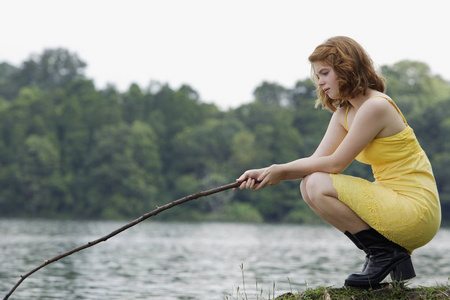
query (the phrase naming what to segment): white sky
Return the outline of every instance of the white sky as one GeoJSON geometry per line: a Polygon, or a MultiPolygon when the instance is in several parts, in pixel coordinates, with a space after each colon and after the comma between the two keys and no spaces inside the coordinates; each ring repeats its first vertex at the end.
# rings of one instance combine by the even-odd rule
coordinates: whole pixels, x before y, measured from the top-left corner
{"type": "Polygon", "coordinates": [[[185,82],[198,91],[203,102],[213,102],[222,108],[236,107],[253,99],[252,92],[264,80],[275,82],[289,88],[293,87],[296,81],[309,77],[310,68],[307,58],[316,46],[331,36],[346,35],[355,39],[368,51],[377,66],[390,65],[404,59],[425,62],[430,66],[433,74],[439,74],[450,82],[450,28],[448,0],[378,0],[374,1],[346,0],[161,0],[1,0],[0,5],[0,63],[5,61],[18,66],[33,53],[40,54],[47,48],[63,47],[75,53],[88,64],[86,76],[94,80],[97,88],[104,88],[107,82],[114,84],[123,92],[133,81],[145,89],[151,80],[167,83],[175,89],[185,82]]]}

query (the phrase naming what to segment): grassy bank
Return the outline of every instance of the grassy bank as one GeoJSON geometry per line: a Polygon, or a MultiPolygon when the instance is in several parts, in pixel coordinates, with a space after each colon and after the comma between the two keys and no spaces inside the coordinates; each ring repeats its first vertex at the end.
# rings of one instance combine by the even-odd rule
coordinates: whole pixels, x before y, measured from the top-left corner
{"type": "MultiPolygon", "coordinates": [[[[297,293],[291,292],[283,294],[279,296],[275,295],[276,288],[274,282],[272,291],[269,290],[266,298],[266,292],[260,289],[256,283],[256,294],[248,295],[246,288],[246,283],[243,263],[240,266],[242,274],[242,289],[238,286],[235,296],[226,296],[223,300],[336,300],[388,300],[396,299],[405,300],[421,300],[450,299],[450,286],[447,280],[447,284],[437,284],[431,287],[420,286],[415,288],[408,287],[409,281],[400,282],[396,281],[381,283],[378,287],[370,288],[365,288],[341,287],[342,288],[327,287],[307,288],[305,291],[297,293]]],[[[450,281],[450,277],[447,279],[450,281]]]]}
{"type": "Polygon", "coordinates": [[[281,300],[286,300],[309,299],[314,300],[351,299],[359,300],[382,299],[390,300],[393,299],[416,300],[431,299],[450,299],[450,287],[447,285],[440,285],[432,287],[427,287],[409,288],[400,284],[394,284],[390,283],[376,289],[337,288],[325,287],[321,287],[314,289],[308,289],[302,293],[296,294],[290,293],[279,296],[274,299],[281,300]]]}
{"type": "Polygon", "coordinates": [[[391,282],[384,284],[378,288],[364,289],[343,287],[341,288],[325,287],[311,288],[299,293],[288,293],[278,296],[273,295],[269,292],[268,297],[264,296],[262,290],[259,295],[249,295],[245,292],[237,291],[236,297],[226,297],[225,300],[304,300],[332,300],[336,299],[343,300],[370,300],[374,299],[389,300],[395,299],[412,300],[450,299],[450,285],[438,285],[431,287],[424,287],[410,288],[402,283],[391,282]]]}

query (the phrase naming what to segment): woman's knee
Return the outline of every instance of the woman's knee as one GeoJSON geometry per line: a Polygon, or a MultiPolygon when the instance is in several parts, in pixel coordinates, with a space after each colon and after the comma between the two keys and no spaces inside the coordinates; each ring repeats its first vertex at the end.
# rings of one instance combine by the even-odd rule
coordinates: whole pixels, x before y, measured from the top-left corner
{"type": "MultiPolygon", "coordinates": [[[[311,184],[310,181],[311,175],[307,175],[309,176],[304,177],[300,185],[300,188],[303,200],[312,208],[314,207],[314,199],[310,197],[311,191],[310,193],[311,188],[311,184]]],[[[311,178],[314,180],[314,177],[311,178]]]]}
{"type": "Polygon", "coordinates": [[[308,203],[309,199],[306,188],[307,181],[308,175],[301,180],[299,188],[302,196],[303,200],[308,203]]]}
{"type": "Polygon", "coordinates": [[[303,187],[305,191],[309,194],[311,194],[317,191],[317,187],[319,186],[318,182],[320,182],[321,174],[323,173],[313,173],[305,177],[304,185],[303,187]]]}
{"type": "Polygon", "coordinates": [[[331,177],[328,173],[317,172],[309,175],[304,180],[301,185],[302,193],[303,196],[303,193],[307,194],[310,201],[314,201],[314,199],[319,198],[323,196],[330,196],[337,197],[337,193],[334,188],[333,181],[331,177]]]}

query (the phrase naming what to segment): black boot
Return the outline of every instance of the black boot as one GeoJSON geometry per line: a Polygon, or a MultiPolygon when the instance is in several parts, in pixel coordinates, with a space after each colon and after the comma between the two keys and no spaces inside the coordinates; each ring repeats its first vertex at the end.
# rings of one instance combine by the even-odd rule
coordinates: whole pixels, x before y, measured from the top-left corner
{"type": "MultiPolygon", "coordinates": [[[[392,280],[400,281],[409,279],[415,277],[415,274],[410,255],[404,248],[390,241],[375,230],[371,228],[370,229],[361,231],[353,235],[356,245],[361,247],[366,253],[366,263],[362,272],[349,275],[345,282],[345,286],[353,286],[364,287],[377,286],[390,272],[392,280]]],[[[350,237],[350,233],[345,234],[350,237]]]]}

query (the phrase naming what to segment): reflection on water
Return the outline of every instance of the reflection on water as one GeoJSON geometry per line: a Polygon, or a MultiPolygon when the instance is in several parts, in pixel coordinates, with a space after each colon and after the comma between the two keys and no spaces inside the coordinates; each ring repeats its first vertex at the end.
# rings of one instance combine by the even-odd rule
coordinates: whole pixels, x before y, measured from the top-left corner
{"type": "MultiPolygon", "coordinates": [[[[107,241],[72,255],[45,267],[25,280],[9,299],[109,299],[221,299],[236,294],[237,287],[243,288],[241,267],[243,263],[246,289],[249,295],[263,289],[263,296],[272,295],[275,283],[275,296],[290,291],[296,292],[317,286],[331,286],[340,287],[347,275],[360,269],[364,256],[345,236],[334,229],[326,226],[225,224],[217,223],[163,223],[146,221],[107,241]]],[[[101,237],[125,224],[118,222],[100,222],[0,220],[0,298],[4,297],[22,275],[37,267],[45,260],[101,237]]],[[[446,284],[450,275],[450,246],[446,241],[450,240],[450,230],[443,228],[429,245],[415,251],[413,256],[417,277],[411,281],[410,286],[446,284]]]]}

